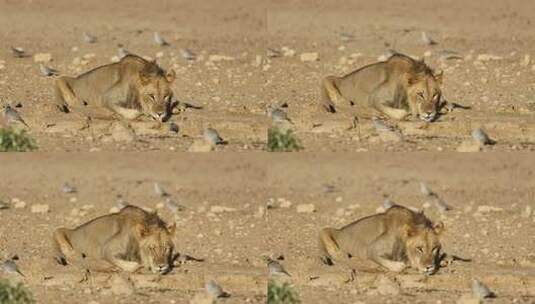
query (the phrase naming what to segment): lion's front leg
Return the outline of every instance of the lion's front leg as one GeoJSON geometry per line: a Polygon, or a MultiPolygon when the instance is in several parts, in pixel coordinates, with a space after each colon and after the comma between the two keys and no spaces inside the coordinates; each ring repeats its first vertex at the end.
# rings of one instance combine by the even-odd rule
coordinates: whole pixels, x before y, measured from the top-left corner
{"type": "Polygon", "coordinates": [[[125,245],[123,241],[113,238],[107,242],[103,246],[102,251],[104,259],[109,263],[115,266],[124,271],[130,272],[134,272],[140,269],[143,266],[137,261],[133,261],[125,260],[123,257],[127,246],[125,245]]]}
{"type": "Polygon", "coordinates": [[[388,255],[383,251],[388,247],[388,244],[385,244],[386,240],[380,238],[373,242],[368,249],[368,258],[374,262],[387,269],[394,272],[399,272],[403,271],[407,266],[405,262],[399,261],[395,261],[391,259],[384,257],[388,255]]]}

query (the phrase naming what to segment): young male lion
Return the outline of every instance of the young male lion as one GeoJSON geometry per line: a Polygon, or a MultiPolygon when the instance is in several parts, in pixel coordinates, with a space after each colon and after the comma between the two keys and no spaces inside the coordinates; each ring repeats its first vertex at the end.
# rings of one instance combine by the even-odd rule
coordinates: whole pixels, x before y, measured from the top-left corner
{"type": "Polygon", "coordinates": [[[100,269],[104,263],[104,268],[111,268],[116,267],[124,271],[133,272],[144,266],[153,272],[165,274],[171,269],[174,247],[173,239],[176,228],[175,224],[168,228],[156,213],[150,213],[140,208],[130,205],[123,208],[120,212],[106,215],[96,218],[74,229],[60,228],[56,229],[53,235],[54,258],[61,264],[74,263],[85,261],[90,265],[98,264],[100,269]]]}
{"type": "Polygon", "coordinates": [[[444,227],[441,222],[434,224],[421,213],[414,212],[404,207],[395,205],[385,212],[360,219],[340,229],[330,228],[325,228],[320,231],[320,247],[322,260],[327,264],[331,264],[335,261],[346,262],[351,258],[370,260],[394,272],[399,272],[410,266],[425,274],[432,274],[438,271],[441,246],[439,237],[444,227]]]}
{"type": "Polygon", "coordinates": [[[98,67],[76,77],[61,76],[55,81],[56,100],[58,108],[64,112],[69,112],[71,108],[77,109],[83,112],[88,112],[88,108],[103,108],[109,110],[123,118],[131,120],[146,115],[160,121],[166,120],[169,114],[173,95],[171,85],[175,79],[175,72],[171,70],[166,72],[155,63],[134,55],[127,55],[118,62],[98,67]]]}
{"type": "Polygon", "coordinates": [[[376,110],[390,118],[400,120],[404,119],[410,114],[427,122],[433,121],[437,116],[441,99],[441,93],[442,73],[435,73],[422,61],[417,61],[407,56],[400,54],[395,54],[386,61],[368,65],[341,77],[329,76],[323,79],[321,87],[321,106],[329,112],[336,112],[338,108],[348,108],[354,106],[358,109],[367,110],[376,110]]]}

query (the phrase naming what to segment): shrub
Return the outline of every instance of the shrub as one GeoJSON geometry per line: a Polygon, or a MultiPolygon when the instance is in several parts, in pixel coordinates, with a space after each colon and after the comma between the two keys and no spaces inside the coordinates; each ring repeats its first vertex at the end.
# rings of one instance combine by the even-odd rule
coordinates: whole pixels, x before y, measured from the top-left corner
{"type": "Polygon", "coordinates": [[[290,128],[285,130],[275,127],[271,127],[273,128],[268,129],[268,133],[267,150],[270,152],[287,152],[298,151],[303,149],[298,139],[297,139],[290,128]]]}
{"type": "Polygon", "coordinates": [[[0,303],[5,304],[27,304],[34,303],[33,299],[30,292],[20,283],[15,286],[11,285],[8,280],[0,280],[0,303]]]}
{"type": "Polygon", "coordinates": [[[277,283],[274,281],[270,281],[268,284],[268,295],[267,304],[291,304],[300,303],[300,301],[297,294],[289,283],[285,282],[282,284],[277,283]]]}
{"type": "Polygon", "coordinates": [[[25,130],[16,131],[10,128],[0,128],[0,152],[20,152],[29,151],[37,149],[34,140],[27,136],[25,130]]]}

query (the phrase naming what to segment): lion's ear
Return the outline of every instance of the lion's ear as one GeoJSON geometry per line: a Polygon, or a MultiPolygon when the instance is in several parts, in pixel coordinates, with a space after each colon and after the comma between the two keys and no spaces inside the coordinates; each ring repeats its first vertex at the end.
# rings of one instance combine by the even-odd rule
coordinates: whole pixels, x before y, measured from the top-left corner
{"type": "Polygon", "coordinates": [[[165,76],[166,80],[170,83],[174,82],[176,77],[176,74],[174,70],[173,69],[169,69],[171,70],[168,70],[165,76]]]}
{"type": "Polygon", "coordinates": [[[443,222],[440,221],[436,223],[433,226],[433,231],[438,235],[442,234],[445,228],[444,229],[444,225],[443,222]]]}
{"type": "Polygon", "coordinates": [[[174,223],[168,227],[167,228],[168,232],[172,235],[174,236],[176,233],[176,222],[174,223]]]}
{"type": "Polygon", "coordinates": [[[443,70],[438,70],[436,71],[435,71],[433,75],[435,79],[436,82],[440,84],[442,84],[443,80],[443,70]]]}

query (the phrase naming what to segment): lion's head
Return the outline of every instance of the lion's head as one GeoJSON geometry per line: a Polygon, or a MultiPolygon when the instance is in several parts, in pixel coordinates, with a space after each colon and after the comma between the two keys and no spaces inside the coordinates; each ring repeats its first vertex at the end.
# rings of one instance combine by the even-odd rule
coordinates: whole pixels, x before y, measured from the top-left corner
{"type": "Polygon", "coordinates": [[[407,91],[407,99],[412,115],[421,119],[427,122],[430,122],[436,119],[438,113],[442,95],[441,88],[443,72],[434,72],[422,61],[414,61],[411,71],[407,75],[408,84],[407,91]]]}
{"type": "Polygon", "coordinates": [[[143,112],[147,115],[159,121],[165,121],[168,117],[171,103],[173,99],[173,92],[170,85],[174,82],[176,76],[174,70],[171,70],[166,72],[162,69],[154,62],[148,62],[139,73],[138,99],[140,103],[143,112]]]}
{"type": "Polygon", "coordinates": [[[427,220],[425,222],[410,226],[406,225],[404,230],[405,250],[407,258],[412,267],[425,274],[429,275],[433,274],[438,270],[441,248],[441,244],[439,237],[444,228],[442,221],[434,224],[427,220]]]}
{"type": "Polygon", "coordinates": [[[174,244],[173,240],[176,229],[176,223],[169,227],[165,227],[165,225],[156,215],[155,222],[150,222],[138,225],[139,245],[139,253],[142,264],[154,273],[159,273],[164,274],[170,271],[173,260],[174,244]]]}

